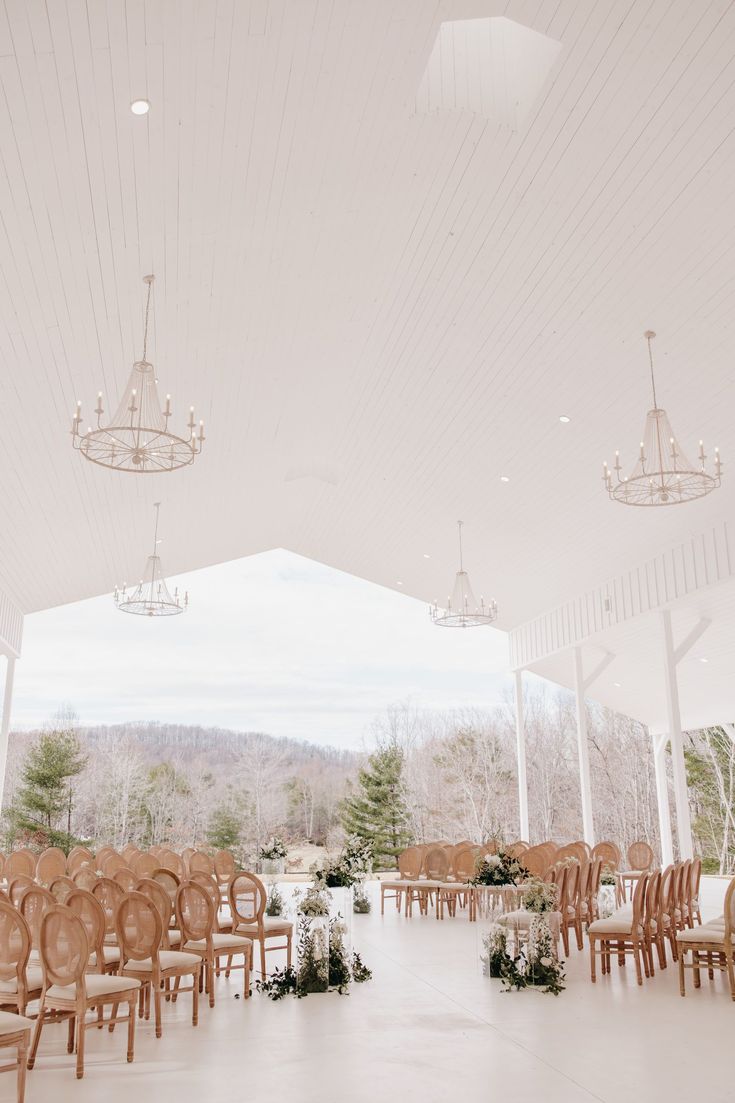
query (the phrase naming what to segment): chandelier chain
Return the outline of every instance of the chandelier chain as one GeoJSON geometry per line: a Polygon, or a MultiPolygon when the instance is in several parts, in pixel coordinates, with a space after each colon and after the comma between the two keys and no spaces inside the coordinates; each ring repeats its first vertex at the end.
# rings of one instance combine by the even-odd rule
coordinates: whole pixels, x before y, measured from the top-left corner
{"type": "Polygon", "coordinates": [[[655,332],[648,330],[644,335],[647,341],[652,390],[653,396],[654,409],[658,409],[655,383],[654,368],[651,340],[656,336],[655,332]]]}
{"type": "Polygon", "coordinates": [[[150,307],[153,281],[155,277],[152,274],[144,278],[147,285],[147,293],[144,323],[144,332],[143,345],[142,360],[147,362],[147,349],[149,322],[150,307]]]}

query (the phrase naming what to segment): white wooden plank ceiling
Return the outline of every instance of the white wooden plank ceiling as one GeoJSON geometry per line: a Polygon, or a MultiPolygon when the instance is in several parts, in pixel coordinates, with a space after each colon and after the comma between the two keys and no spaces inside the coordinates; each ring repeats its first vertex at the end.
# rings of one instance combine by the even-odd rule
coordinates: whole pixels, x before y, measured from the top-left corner
{"type": "Polygon", "coordinates": [[[0,6],[0,466],[1,477],[0,584],[26,613],[99,593],[137,575],[149,545],[153,501],[162,499],[163,563],[169,575],[279,545],[427,600],[446,594],[455,568],[455,520],[465,520],[467,562],[477,591],[498,599],[502,627],[510,627],[721,515],[735,504],[735,432],[731,415],[735,270],[735,4],[684,0],[537,0],[476,3],[365,0],[6,0],[0,6]],[[112,407],[141,345],[144,273],[156,272],[154,362],[181,427],[190,402],[207,421],[207,449],[191,470],[139,478],[94,468],[71,450],[70,419],[77,397],[89,415],[99,388],[112,407]],[[416,114],[416,92],[442,21],[502,15],[563,46],[535,103],[518,130],[464,110],[416,114]],[[618,446],[633,460],[649,401],[643,329],[656,328],[660,395],[686,448],[702,437],[723,451],[726,482],[717,495],[679,510],[627,510],[604,497],[599,465],[618,446]],[[150,114],[135,118],[128,107],[136,96],[150,99],[150,114]]]}

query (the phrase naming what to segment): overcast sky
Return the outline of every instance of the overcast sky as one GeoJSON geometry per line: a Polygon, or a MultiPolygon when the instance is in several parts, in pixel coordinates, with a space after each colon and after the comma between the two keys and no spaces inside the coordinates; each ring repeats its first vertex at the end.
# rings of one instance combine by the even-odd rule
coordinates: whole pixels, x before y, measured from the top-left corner
{"type": "Polygon", "coordinates": [[[506,637],[493,629],[452,630],[432,625],[425,604],[284,551],[273,551],[179,577],[176,582],[190,591],[191,607],[183,616],[155,619],[122,614],[109,595],[25,617],[22,659],[17,663],[12,728],[31,728],[45,723],[63,704],[73,706],[83,724],[151,720],[222,726],[238,730],[256,730],[345,747],[361,747],[375,717],[393,703],[409,700],[419,708],[446,709],[470,706],[488,707],[499,701],[508,683],[506,637]]]}

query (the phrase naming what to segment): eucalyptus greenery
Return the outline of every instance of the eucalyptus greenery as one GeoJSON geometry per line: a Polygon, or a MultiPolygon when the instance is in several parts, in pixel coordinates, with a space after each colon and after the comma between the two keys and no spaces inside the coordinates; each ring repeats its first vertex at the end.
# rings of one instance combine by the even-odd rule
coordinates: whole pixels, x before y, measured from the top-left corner
{"type": "Polygon", "coordinates": [[[265,914],[270,917],[275,917],[282,916],[284,912],[284,899],[277,885],[273,884],[270,889],[268,895],[265,908],[265,914]]]}

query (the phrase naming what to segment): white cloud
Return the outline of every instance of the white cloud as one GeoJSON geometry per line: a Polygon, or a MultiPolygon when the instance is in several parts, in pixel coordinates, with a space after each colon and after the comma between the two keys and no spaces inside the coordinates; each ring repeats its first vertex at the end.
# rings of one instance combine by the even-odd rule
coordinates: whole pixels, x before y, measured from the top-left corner
{"type": "Polygon", "coordinates": [[[83,723],[113,723],[128,720],[152,720],[222,726],[242,730],[257,730],[341,746],[359,746],[374,717],[394,702],[409,698],[419,707],[444,709],[495,704],[507,682],[507,650],[504,635],[491,629],[451,630],[434,627],[422,603],[284,551],[273,551],[178,577],[174,582],[191,593],[191,607],[184,616],[160,619],[130,616],[115,610],[111,597],[97,598],[26,617],[22,660],[18,663],[12,722],[14,728],[39,726],[65,702],[75,708],[83,723]]]}

